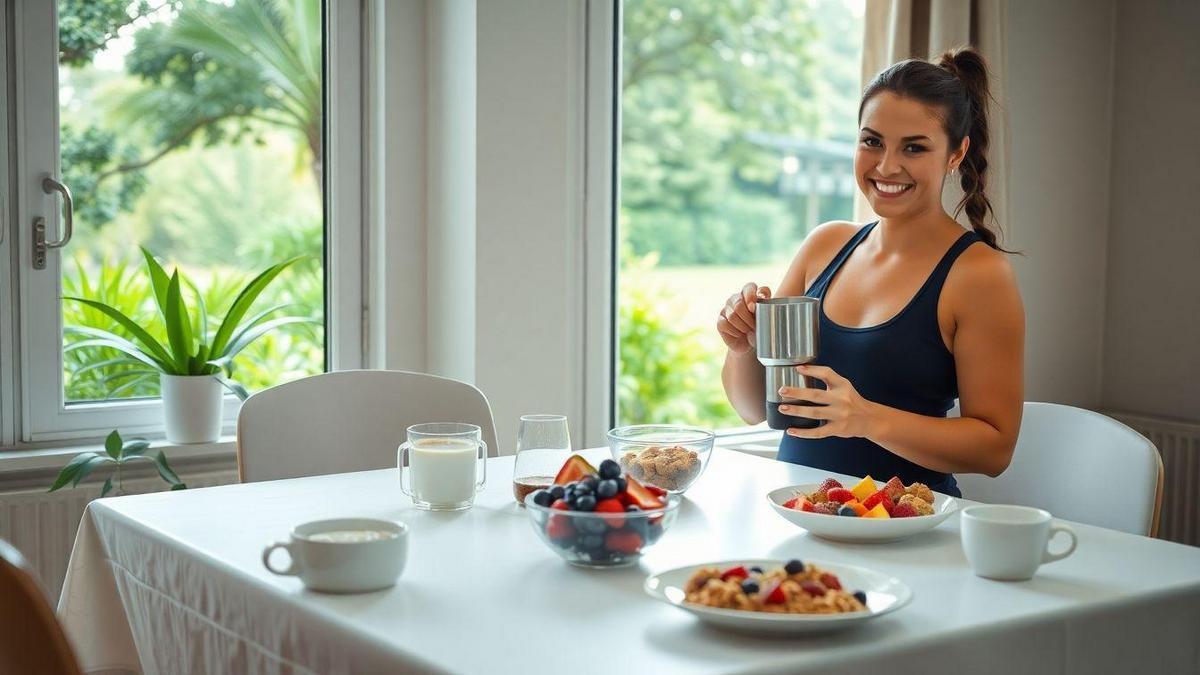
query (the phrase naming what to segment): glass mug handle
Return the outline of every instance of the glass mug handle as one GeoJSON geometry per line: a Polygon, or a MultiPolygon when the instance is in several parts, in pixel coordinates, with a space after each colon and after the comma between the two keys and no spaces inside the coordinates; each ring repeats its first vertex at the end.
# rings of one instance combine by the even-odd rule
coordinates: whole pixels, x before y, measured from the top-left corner
{"type": "Polygon", "coordinates": [[[488,452],[488,445],[482,440],[478,442],[480,455],[476,458],[481,467],[479,479],[475,486],[477,492],[483,489],[486,481],[486,472],[488,452]]]}
{"type": "Polygon", "coordinates": [[[398,480],[402,493],[410,497],[414,496],[411,490],[405,487],[404,474],[404,466],[408,451],[410,451],[412,447],[411,443],[407,441],[398,446],[397,455],[398,480]]]}

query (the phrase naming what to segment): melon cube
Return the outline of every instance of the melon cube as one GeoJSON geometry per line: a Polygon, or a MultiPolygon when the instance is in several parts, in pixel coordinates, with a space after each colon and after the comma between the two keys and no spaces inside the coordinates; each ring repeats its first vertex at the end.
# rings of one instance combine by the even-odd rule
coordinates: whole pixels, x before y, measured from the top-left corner
{"type": "Polygon", "coordinates": [[[890,516],[882,503],[877,504],[862,517],[871,518],[879,518],[888,519],[890,516]]]}
{"type": "Polygon", "coordinates": [[[861,502],[865,501],[869,497],[879,490],[869,474],[850,490],[853,495],[861,502]]]}
{"type": "Polygon", "coordinates": [[[851,507],[856,513],[858,517],[863,517],[867,514],[869,510],[862,504],[856,500],[852,500],[844,505],[851,507]]]}

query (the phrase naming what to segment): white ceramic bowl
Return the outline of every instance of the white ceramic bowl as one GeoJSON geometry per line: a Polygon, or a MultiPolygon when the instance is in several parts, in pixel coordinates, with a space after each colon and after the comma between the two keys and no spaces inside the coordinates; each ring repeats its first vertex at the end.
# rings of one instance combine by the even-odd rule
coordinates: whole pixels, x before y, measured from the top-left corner
{"type": "Polygon", "coordinates": [[[767,498],[772,508],[785,519],[819,537],[836,541],[862,543],[880,543],[900,540],[934,528],[957,511],[960,505],[954,497],[935,492],[934,515],[883,519],[841,516],[807,512],[789,508],[781,505],[799,493],[812,493],[820,486],[816,483],[790,486],[777,489],[768,493],[767,498]]]}
{"type": "Polygon", "coordinates": [[[866,593],[868,610],[838,614],[785,614],[713,608],[685,602],[685,585],[688,578],[700,567],[725,568],[740,564],[748,567],[756,565],[768,570],[785,565],[784,560],[738,560],[707,563],[677,568],[649,576],[644,584],[644,590],[653,598],[691,613],[702,621],[722,628],[758,634],[796,634],[829,632],[852,627],[898,610],[911,601],[913,594],[908,586],[895,577],[865,568],[821,561],[808,561],[837,575],[844,588],[850,591],[860,590],[866,593]]]}

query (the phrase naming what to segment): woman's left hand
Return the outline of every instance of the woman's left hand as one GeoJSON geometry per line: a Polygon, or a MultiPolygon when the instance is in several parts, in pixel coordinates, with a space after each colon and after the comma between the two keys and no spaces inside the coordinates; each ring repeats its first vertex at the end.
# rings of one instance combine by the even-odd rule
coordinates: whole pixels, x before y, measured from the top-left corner
{"type": "Polygon", "coordinates": [[[810,388],[784,387],[779,391],[784,400],[801,400],[823,405],[782,404],[779,412],[792,416],[825,420],[825,425],[810,429],[790,428],[786,433],[801,438],[815,439],[833,436],[842,437],[868,437],[873,427],[876,405],[861,396],[850,381],[826,366],[801,365],[796,368],[803,375],[816,378],[824,382],[827,388],[823,390],[810,388]]]}

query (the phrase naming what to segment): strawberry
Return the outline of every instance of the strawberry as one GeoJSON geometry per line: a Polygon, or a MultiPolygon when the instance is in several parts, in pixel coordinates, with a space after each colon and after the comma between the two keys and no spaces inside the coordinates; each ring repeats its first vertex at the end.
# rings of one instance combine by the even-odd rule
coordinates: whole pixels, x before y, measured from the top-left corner
{"type": "Polygon", "coordinates": [[[570,510],[566,502],[562,499],[558,499],[552,503],[550,508],[556,510],[566,511],[570,510]]]}
{"type": "Polygon", "coordinates": [[[815,512],[815,505],[811,502],[805,497],[801,497],[801,500],[799,506],[799,510],[806,512],[815,512]]]}
{"type": "Polygon", "coordinates": [[[817,490],[826,493],[835,488],[844,488],[844,486],[838,481],[832,478],[826,478],[819,486],[817,490]]]}
{"type": "Polygon", "coordinates": [[[905,487],[902,481],[898,477],[894,476],[884,485],[883,490],[893,501],[898,500],[901,496],[905,494],[905,487]]]}
{"type": "Polygon", "coordinates": [[[825,587],[815,582],[806,580],[801,582],[800,585],[801,589],[810,595],[815,597],[819,597],[825,595],[826,591],[825,587]]]}
{"type": "Polygon", "coordinates": [[[883,504],[885,510],[890,513],[895,504],[885,491],[881,489],[870,496],[866,500],[862,502],[864,507],[871,509],[878,504],[883,504]]]}
{"type": "Polygon", "coordinates": [[[546,531],[547,536],[552,540],[557,541],[567,539],[574,536],[575,531],[568,516],[552,515],[547,522],[546,531]]]}
{"type": "Polygon", "coordinates": [[[892,510],[890,514],[893,518],[897,518],[914,517],[919,515],[919,513],[911,503],[905,502],[896,505],[892,510]]]}
{"type": "Polygon", "coordinates": [[[645,484],[644,487],[645,489],[653,494],[658,497],[664,497],[668,494],[666,490],[657,486],[650,484],[645,484]]]}
{"type": "Polygon", "coordinates": [[[773,604],[781,604],[786,602],[786,596],[780,584],[779,583],[775,583],[763,590],[764,603],[773,604]]]}
{"type": "Polygon", "coordinates": [[[748,578],[748,572],[744,566],[738,565],[739,566],[732,567],[722,572],[720,577],[722,581],[727,581],[731,578],[741,578],[743,579],[748,578]]]}
{"type": "Polygon", "coordinates": [[[607,534],[605,538],[605,547],[610,551],[625,554],[633,554],[639,552],[643,544],[642,537],[636,532],[629,530],[615,530],[607,534]]]}
{"type": "Polygon", "coordinates": [[[637,481],[632,476],[628,476],[626,493],[628,498],[628,503],[632,503],[640,508],[644,511],[649,510],[660,509],[666,505],[661,495],[658,495],[649,489],[655,486],[645,486],[637,481]]]}
{"type": "Polygon", "coordinates": [[[591,465],[587,460],[580,455],[576,454],[566,460],[555,477],[553,483],[560,485],[565,485],[590,475],[598,475],[596,468],[591,465]]]}
{"type": "Polygon", "coordinates": [[[798,496],[785,501],[782,505],[784,508],[794,509],[798,508],[800,497],[798,496]]]}
{"type": "Polygon", "coordinates": [[[619,515],[611,515],[602,517],[608,526],[614,529],[618,529],[622,527],[625,521],[625,507],[619,499],[614,497],[598,501],[594,510],[595,512],[604,513],[621,514],[619,515]]]}
{"type": "Polygon", "coordinates": [[[830,573],[825,573],[820,576],[820,581],[827,589],[836,590],[841,590],[842,586],[838,578],[834,575],[830,573]]]}
{"type": "Polygon", "coordinates": [[[840,504],[848,502],[855,499],[854,495],[848,490],[839,486],[828,491],[827,495],[829,500],[840,504]]]}

